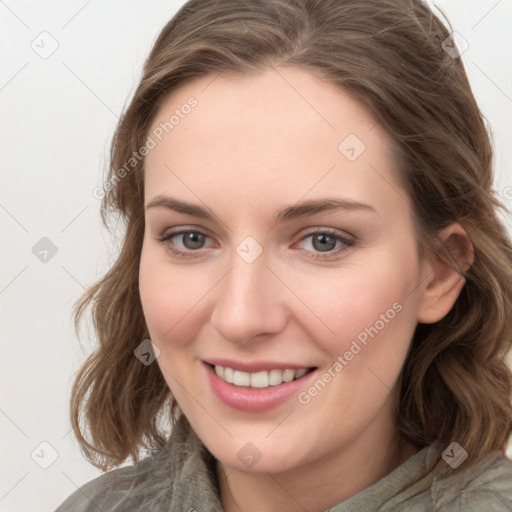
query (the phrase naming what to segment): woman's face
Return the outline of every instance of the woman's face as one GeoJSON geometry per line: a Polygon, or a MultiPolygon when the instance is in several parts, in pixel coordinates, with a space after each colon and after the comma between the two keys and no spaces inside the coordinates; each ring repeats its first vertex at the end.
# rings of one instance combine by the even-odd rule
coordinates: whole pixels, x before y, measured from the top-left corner
{"type": "Polygon", "coordinates": [[[173,92],[157,113],[149,134],[153,141],[145,162],[146,225],[140,267],[140,294],[149,332],[160,353],[157,360],[167,384],[197,434],[213,454],[227,466],[246,471],[282,471],[315,462],[373,442],[376,450],[393,434],[398,379],[418,320],[421,286],[427,271],[417,254],[410,206],[405,192],[398,186],[389,138],[366,109],[347,94],[301,69],[281,67],[253,75],[203,77],[173,92]]]}

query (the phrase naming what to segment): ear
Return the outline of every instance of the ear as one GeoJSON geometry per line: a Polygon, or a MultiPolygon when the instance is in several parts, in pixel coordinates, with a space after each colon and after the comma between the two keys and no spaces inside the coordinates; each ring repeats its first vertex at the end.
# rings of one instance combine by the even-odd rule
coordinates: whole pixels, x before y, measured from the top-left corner
{"type": "Polygon", "coordinates": [[[434,323],[446,316],[453,306],[465,284],[465,279],[461,273],[465,273],[474,262],[474,249],[464,229],[458,224],[454,223],[440,231],[438,236],[439,244],[434,250],[433,259],[424,259],[423,279],[418,302],[417,321],[421,323],[434,323]]]}

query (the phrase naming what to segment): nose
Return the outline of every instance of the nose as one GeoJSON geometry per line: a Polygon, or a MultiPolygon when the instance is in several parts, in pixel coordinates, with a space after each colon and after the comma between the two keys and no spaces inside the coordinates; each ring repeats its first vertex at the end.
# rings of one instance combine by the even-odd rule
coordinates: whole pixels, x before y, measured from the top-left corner
{"type": "Polygon", "coordinates": [[[232,266],[231,270],[216,288],[213,310],[210,320],[213,326],[225,340],[240,344],[248,344],[260,335],[271,335],[281,332],[286,325],[287,317],[284,301],[284,286],[267,266],[266,258],[262,255],[252,263],[248,263],[234,253],[232,260],[232,266]]]}

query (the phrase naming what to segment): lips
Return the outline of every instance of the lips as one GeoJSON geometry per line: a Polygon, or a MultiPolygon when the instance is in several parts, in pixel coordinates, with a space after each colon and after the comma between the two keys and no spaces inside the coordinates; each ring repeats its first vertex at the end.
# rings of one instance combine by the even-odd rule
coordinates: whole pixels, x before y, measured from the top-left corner
{"type": "MultiPolygon", "coordinates": [[[[203,364],[209,384],[213,392],[222,403],[230,408],[246,412],[261,413],[276,408],[298,394],[316,375],[316,368],[294,364],[270,362],[259,362],[243,363],[224,360],[211,360],[203,364]],[[290,370],[293,366],[295,379],[287,382],[283,380],[281,384],[251,387],[249,379],[249,386],[244,386],[247,382],[247,373],[251,380],[254,374],[268,373],[269,377],[272,371],[280,370],[281,375],[286,369],[290,370]],[[217,363],[224,362],[223,369],[229,368],[233,370],[233,378],[237,375],[238,384],[228,382],[216,373],[220,370],[217,369],[223,365],[211,363],[217,363]],[[301,375],[301,370],[306,370],[306,373],[301,375]],[[246,371],[249,367],[252,371],[246,371]]],[[[256,376],[260,383],[263,376],[256,376]]]]}

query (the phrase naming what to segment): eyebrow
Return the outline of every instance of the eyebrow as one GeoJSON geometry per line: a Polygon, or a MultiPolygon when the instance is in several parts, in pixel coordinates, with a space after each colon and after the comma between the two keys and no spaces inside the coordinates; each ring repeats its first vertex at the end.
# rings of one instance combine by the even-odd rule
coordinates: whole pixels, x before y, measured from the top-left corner
{"type": "MultiPolygon", "coordinates": [[[[334,198],[327,198],[323,199],[303,201],[294,205],[288,206],[279,210],[272,216],[275,223],[297,219],[310,215],[319,213],[339,210],[352,211],[366,211],[376,213],[375,209],[370,205],[346,199],[334,198]]],[[[175,199],[167,196],[158,195],[145,206],[145,211],[155,208],[163,208],[203,219],[214,220],[214,216],[209,209],[196,205],[175,199]]]]}

